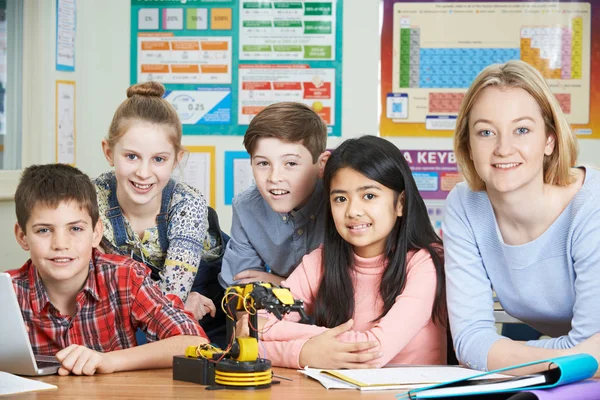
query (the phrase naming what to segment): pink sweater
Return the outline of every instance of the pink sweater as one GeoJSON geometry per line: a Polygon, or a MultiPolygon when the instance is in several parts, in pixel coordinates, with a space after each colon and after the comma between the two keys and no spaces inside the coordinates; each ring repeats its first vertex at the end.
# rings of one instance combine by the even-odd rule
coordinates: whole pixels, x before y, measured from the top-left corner
{"type": "MultiPolygon", "coordinates": [[[[380,257],[370,258],[361,258],[354,254],[355,272],[353,278],[355,297],[354,325],[352,329],[337,337],[339,341],[350,342],[378,341],[383,356],[375,361],[382,366],[389,363],[416,364],[446,364],[446,332],[444,327],[434,324],[431,319],[437,281],[434,264],[427,250],[408,253],[407,281],[404,289],[389,312],[375,324],[371,321],[381,313],[383,302],[379,295],[380,280],[387,264],[380,257]]],[[[324,332],[328,328],[298,323],[299,317],[296,312],[286,316],[282,322],[271,315],[263,330],[264,351],[261,356],[270,359],[274,366],[293,368],[303,368],[299,363],[301,349],[308,339],[324,332]]],[[[322,274],[321,262],[322,246],[302,258],[302,262],[282,285],[290,288],[295,298],[304,300],[306,312],[311,315],[322,274]]]]}

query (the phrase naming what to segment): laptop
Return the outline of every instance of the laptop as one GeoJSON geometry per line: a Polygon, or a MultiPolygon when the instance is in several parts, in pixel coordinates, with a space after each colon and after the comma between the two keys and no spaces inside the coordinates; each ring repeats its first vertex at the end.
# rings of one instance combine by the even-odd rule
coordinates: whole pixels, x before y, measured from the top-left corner
{"type": "Polygon", "coordinates": [[[31,346],[26,328],[13,286],[11,276],[7,273],[0,273],[0,339],[0,371],[21,375],[34,376],[54,374],[58,371],[60,364],[54,356],[34,356],[31,346]]]}

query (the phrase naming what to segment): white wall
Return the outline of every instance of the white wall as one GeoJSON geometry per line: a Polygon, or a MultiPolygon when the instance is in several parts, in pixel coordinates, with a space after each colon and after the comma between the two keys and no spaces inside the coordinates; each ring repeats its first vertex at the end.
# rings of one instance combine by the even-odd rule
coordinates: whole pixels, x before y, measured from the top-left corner
{"type": "MultiPolygon", "coordinates": [[[[130,27],[130,2],[125,0],[77,0],[76,73],[55,72],[55,31],[56,1],[25,0],[24,43],[24,58],[23,147],[25,164],[54,162],[54,137],[55,79],[76,80],[76,148],[77,166],[94,177],[108,168],[100,147],[115,109],[124,98],[129,83],[130,27]]],[[[378,76],[380,44],[379,39],[379,0],[344,0],[342,129],[344,138],[376,133],[378,129],[378,76]]],[[[184,145],[216,145],[217,210],[223,230],[228,231],[231,223],[231,207],[224,205],[224,188],[223,153],[227,150],[243,150],[241,137],[198,136],[185,136],[184,145]]],[[[0,270],[16,268],[24,262],[27,255],[16,244],[13,234],[14,219],[14,202],[4,200],[0,205],[0,238],[2,245],[0,249],[0,270]]],[[[391,138],[402,149],[451,149],[451,138],[391,138]]],[[[580,162],[600,164],[600,140],[580,140],[580,162]]],[[[336,147],[343,139],[331,137],[328,147],[336,147]]]]}

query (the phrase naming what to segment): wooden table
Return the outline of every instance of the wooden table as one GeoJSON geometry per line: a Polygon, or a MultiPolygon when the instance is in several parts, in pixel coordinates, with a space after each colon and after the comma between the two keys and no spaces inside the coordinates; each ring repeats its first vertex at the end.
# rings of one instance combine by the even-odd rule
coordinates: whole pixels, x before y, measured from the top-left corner
{"type": "Polygon", "coordinates": [[[197,384],[172,380],[172,369],[165,369],[117,373],[105,375],[85,376],[67,376],[63,377],[55,375],[35,378],[34,379],[58,386],[58,390],[25,393],[10,397],[18,399],[118,399],[226,399],[237,400],[242,399],[259,400],[282,399],[286,400],[307,399],[329,399],[334,400],[371,399],[386,399],[395,400],[395,396],[399,391],[366,392],[362,393],[357,390],[327,390],[318,382],[292,369],[274,368],[274,374],[294,379],[291,381],[279,379],[281,383],[268,389],[246,391],[234,390],[225,390],[209,391],[203,386],[197,384]]]}

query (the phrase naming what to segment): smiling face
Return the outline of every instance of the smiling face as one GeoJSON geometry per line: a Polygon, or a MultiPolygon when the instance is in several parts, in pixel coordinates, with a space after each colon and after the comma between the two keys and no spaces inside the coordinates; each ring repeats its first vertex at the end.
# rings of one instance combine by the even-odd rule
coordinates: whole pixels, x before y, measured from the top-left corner
{"type": "Polygon", "coordinates": [[[86,281],[93,248],[98,246],[102,237],[102,224],[99,220],[94,227],[89,212],[74,201],[63,202],[55,208],[39,203],[33,208],[24,230],[16,223],[15,228],[15,235],[18,242],[23,249],[30,252],[30,257],[37,270],[40,277],[47,288],[58,284],[64,287],[64,283],[72,286],[74,290],[79,290],[86,281]]]}
{"type": "Polygon", "coordinates": [[[485,182],[487,193],[505,193],[512,192],[535,185],[543,185],[543,170],[544,156],[552,154],[554,149],[555,137],[553,133],[548,134],[540,108],[535,99],[526,91],[520,88],[500,88],[492,86],[482,90],[469,115],[469,137],[470,155],[478,175],[485,182]]]}
{"type": "Polygon", "coordinates": [[[134,122],[127,131],[116,143],[112,149],[107,142],[103,140],[103,150],[110,165],[114,167],[117,184],[117,196],[120,205],[125,212],[133,208],[142,209],[147,208],[151,210],[160,207],[161,193],[168,182],[172,172],[181,154],[176,155],[174,145],[170,142],[169,129],[165,126],[142,122],[134,122]]]}
{"type": "Polygon", "coordinates": [[[314,190],[317,180],[321,176],[329,153],[325,152],[319,156],[317,162],[313,163],[311,154],[303,144],[286,142],[274,137],[263,137],[258,139],[251,159],[253,175],[258,189],[264,199],[275,212],[284,213],[299,209],[306,204],[314,190]]]}
{"type": "Polygon", "coordinates": [[[353,169],[345,167],[338,170],[332,178],[330,188],[330,201],[333,219],[337,230],[342,238],[353,246],[353,250],[358,256],[366,258],[378,256],[384,253],[386,241],[396,222],[397,218],[402,216],[402,196],[397,196],[393,190],[369,178],[353,169]]]}

